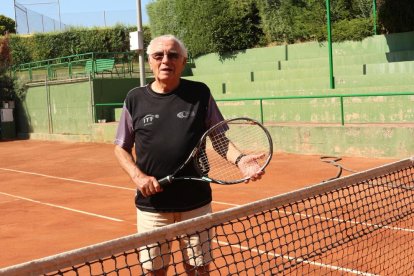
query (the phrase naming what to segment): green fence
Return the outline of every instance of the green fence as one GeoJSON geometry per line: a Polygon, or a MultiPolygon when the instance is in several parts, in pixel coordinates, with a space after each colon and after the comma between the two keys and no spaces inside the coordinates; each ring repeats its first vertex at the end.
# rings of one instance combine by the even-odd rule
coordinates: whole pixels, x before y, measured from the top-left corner
{"type": "MultiPolygon", "coordinates": [[[[258,119],[263,123],[279,123],[290,122],[313,123],[334,123],[344,125],[350,123],[414,123],[414,109],[412,108],[414,101],[414,92],[389,92],[385,93],[345,94],[338,94],[298,96],[253,97],[249,98],[215,99],[221,110],[226,117],[247,116],[258,119]]],[[[96,103],[94,108],[101,107],[121,107],[124,103],[96,103]]]]}
{"type": "MultiPolygon", "coordinates": [[[[134,50],[130,52],[107,52],[109,53],[94,52],[75,55],[21,64],[12,68],[12,74],[25,82],[39,82],[55,80],[64,80],[78,78],[87,78],[90,76],[93,78],[99,77],[101,78],[108,77],[112,78],[116,77],[118,78],[139,77],[139,68],[138,55],[134,50]]],[[[150,72],[149,68],[146,68],[146,72],[150,72]]]]}

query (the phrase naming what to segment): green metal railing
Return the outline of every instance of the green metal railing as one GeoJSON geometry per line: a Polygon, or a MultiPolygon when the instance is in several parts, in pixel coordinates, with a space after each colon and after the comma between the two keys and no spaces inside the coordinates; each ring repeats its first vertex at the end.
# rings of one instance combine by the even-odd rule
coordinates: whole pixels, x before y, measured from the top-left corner
{"type": "Polygon", "coordinates": [[[357,98],[362,97],[397,96],[407,96],[414,95],[414,92],[386,92],[382,93],[373,93],[351,94],[337,94],[319,95],[297,96],[285,96],[263,97],[242,98],[234,99],[216,99],[216,102],[224,102],[247,101],[259,101],[260,111],[260,121],[264,124],[264,113],[263,102],[266,101],[276,100],[309,99],[334,98],[338,98],[340,101],[340,109],[341,125],[345,125],[345,115],[344,102],[344,98],[357,98]]]}
{"type": "Polygon", "coordinates": [[[95,66],[89,73],[86,69],[86,63],[91,62],[96,63],[96,60],[103,59],[114,59],[114,66],[112,72],[106,72],[106,75],[120,77],[132,77],[139,74],[139,69],[136,52],[132,51],[130,52],[93,52],[68,56],[45,60],[21,64],[13,67],[12,72],[13,76],[21,78],[28,82],[50,80],[58,80],[92,76],[93,78],[97,76],[102,76],[105,75],[97,71],[95,66]]]}
{"type": "MultiPolygon", "coordinates": [[[[231,102],[254,101],[259,101],[260,115],[260,121],[264,124],[264,109],[263,102],[267,101],[284,100],[312,99],[334,98],[338,98],[340,103],[340,111],[341,125],[344,126],[345,124],[345,116],[344,99],[347,98],[375,97],[410,96],[414,96],[414,92],[385,92],[381,93],[371,93],[349,94],[309,95],[305,96],[284,96],[262,97],[257,97],[222,99],[216,99],[216,102],[231,102]]],[[[94,105],[95,115],[96,113],[96,107],[109,107],[122,106],[124,103],[98,103],[94,105]]],[[[95,116],[95,122],[97,122],[96,114],[95,116]]]]}

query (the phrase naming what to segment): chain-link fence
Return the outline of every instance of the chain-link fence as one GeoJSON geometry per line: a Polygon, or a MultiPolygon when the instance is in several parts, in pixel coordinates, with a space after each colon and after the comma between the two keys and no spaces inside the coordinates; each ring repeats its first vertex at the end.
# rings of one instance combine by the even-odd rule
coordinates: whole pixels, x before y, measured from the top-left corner
{"type": "Polygon", "coordinates": [[[62,21],[54,19],[50,17],[40,13],[28,8],[24,5],[16,1],[15,0],[14,8],[15,6],[16,28],[16,32],[19,34],[28,34],[38,32],[46,32],[59,31],[64,30],[70,26],[63,23],[62,21]]]}
{"type": "Polygon", "coordinates": [[[27,34],[43,32],[63,31],[71,27],[106,27],[113,26],[117,24],[122,24],[128,26],[132,26],[137,24],[136,15],[136,10],[103,11],[91,12],[69,13],[60,13],[60,7],[59,10],[58,20],[52,17],[30,9],[27,4],[22,4],[16,1],[15,2],[16,30],[18,34],[27,34]]]}

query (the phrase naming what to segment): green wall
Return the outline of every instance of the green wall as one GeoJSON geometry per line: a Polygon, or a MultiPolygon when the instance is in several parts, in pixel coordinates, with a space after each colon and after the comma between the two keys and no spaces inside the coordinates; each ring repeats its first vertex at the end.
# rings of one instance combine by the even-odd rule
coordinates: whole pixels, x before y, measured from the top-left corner
{"type": "MultiPolygon", "coordinates": [[[[216,98],[228,98],[254,96],[267,96],[316,93],[326,93],[330,91],[330,82],[328,52],[327,42],[309,42],[295,44],[251,49],[222,56],[215,54],[209,54],[197,58],[190,74],[185,78],[204,82],[209,86],[216,98]]],[[[380,35],[369,37],[361,41],[350,41],[333,44],[333,68],[335,92],[355,93],[348,91],[358,89],[357,93],[361,93],[375,87],[375,91],[392,89],[403,84],[410,87],[401,88],[407,91],[414,91],[414,32],[385,35],[380,35]]]]}
{"type": "Polygon", "coordinates": [[[413,144],[414,131],[413,127],[389,125],[376,126],[370,125],[346,126],[348,127],[334,126],[308,125],[287,125],[285,126],[270,126],[269,129],[273,139],[275,151],[280,151],[293,153],[322,155],[370,157],[405,158],[413,156],[414,150],[414,142],[413,144]]]}
{"type": "Polygon", "coordinates": [[[25,116],[20,116],[21,112],[20,111],[18,117],[20,117],[22,121],[19,122],[18,126],[18,130],[21,130],[30,132],[49,133],[49,129],[48,102],[48,91],[45,86],[39,86],[35,87],[31,87],[28,89],[23,107],[23,109],[25,116]]]}
{"type": "Polygon", "coordinates": [[[80,134],[90,134],[92,108],[91,107],[91,96],[89,82],[77,82],[79,83],[56,84],[50,84],[48,85],[29,87],[24,104],[24,107],[27,115],[27,125],[30,132],[39,133],[64,133],[69,134],[73,133],[80,134]]]}
{"type": "Polygon", "coordinates": [[[88,82],[76,83],[54,85],[49,86],[52,129],[52,133],[70,134],[74,133],[82,135],[85,134],[90,134],[90,129],[93,122],[92,119],[92,111],[90,86],[88,82]]]}
{"type": "MultiPolygon", "coordinates": [[[[232,117],[245,116],[255,118],[260,120],[262,107],[264,121],[270,123],[331,123],[338,124],[342,123],[342,113],[340,100],[337,96],[336,98],[314,98],[274,99],[264,100],[261,108],[259,100],[222,101],[218,101],[218,105],[220,109],[228,118],[232,117]]],[[[355,97],[343,99],[343,104],[344,124],[350,124],[383,123],[410,123],[414,122],[414,95],[397,95],[395,96],[355,97]]]]}
{"type": "MultiPolygon", "coordinates": [[[[21,137],[33,136],[33,134],[45,134],[78,135],[80,136],[87,135],[91,136],[94,131],[92,126],[95,125],[95,110],[93,105],[99,103],[122,103],[128,91],[137,85],[140,79],[96,79],[92,81],[85,80],[74,82],[51,82],[41,85],[31,85],[28,89],[24,102],[20,103],[18,109],[17,129],[21,137]]],[[[105,119],[109,122],[115,119],[114,110],[117,106],[111,106],[97,109],[96,119],[105,119]]]]}

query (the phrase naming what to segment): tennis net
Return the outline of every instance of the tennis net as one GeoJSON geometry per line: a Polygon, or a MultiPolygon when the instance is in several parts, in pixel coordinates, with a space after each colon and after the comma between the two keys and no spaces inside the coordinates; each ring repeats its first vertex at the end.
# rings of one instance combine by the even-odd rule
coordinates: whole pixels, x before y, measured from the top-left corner
{"type": "Polygon", "coordinates": [[[190,236],[207,236],[206,245],[212,258],[208,268],[210,275],[393,275],[414,275],[414,225],[413,221],[414,203],[414,159],[405,159],[338,179],[325,182],[292,192],[182,222],[145,233],[132,235],[57,255],[1,269],[0,274],[15,275],[145,275],[145,262],[152,263],[159,262],[168,269],[168,275],[187,275],[184,263],[190,261],[179,247],[179,241],[190,236]],[[140,261],[138,255],[152,247],[160,248],[165,246],[170,249],[170,263],[164,263],[161,257],[140,261]]]}

